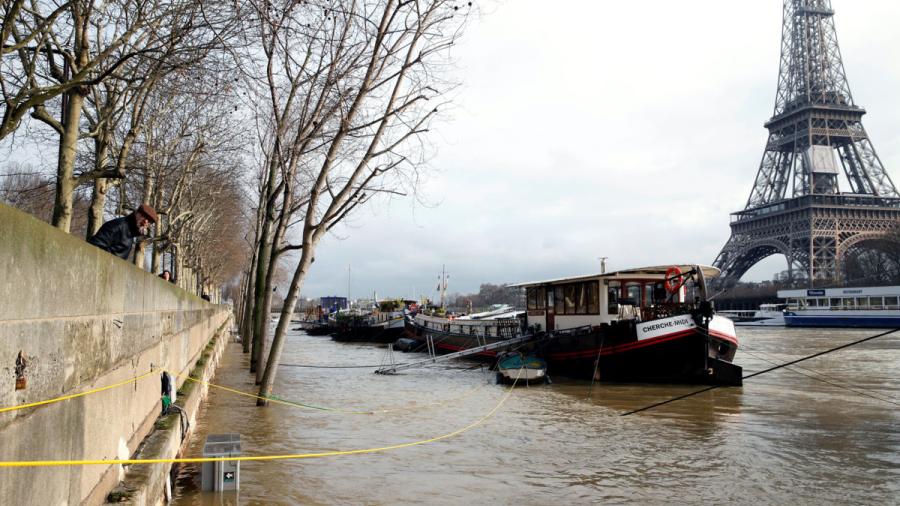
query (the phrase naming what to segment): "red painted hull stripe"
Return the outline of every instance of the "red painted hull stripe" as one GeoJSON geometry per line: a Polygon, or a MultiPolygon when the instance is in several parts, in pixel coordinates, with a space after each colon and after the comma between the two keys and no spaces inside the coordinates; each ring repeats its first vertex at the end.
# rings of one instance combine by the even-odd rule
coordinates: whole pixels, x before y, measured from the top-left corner
{"type": "MultiPolygon", "coordinates": [[[[600,350],[600,356],[610,355],[632,350],[664,343],[688,336],[696,333],[694,329],[686,329],[678,332],[640,341],[609,347],[603,349],[595,348],[570,352],[560,352],[548,354],[548,358],[557,359],[595,357],[600,350]]],[[[709,331],[711,336],[727,341],[737,346],[738,343],[735,337],[719,332],[709,331]]],[[[435,347],[453,351],[461,351],[469,348],[458,346],[442,343],[437,343],[435,347]]],[[[476,355],[495,356],[496,352],[483,352],[476,355]]]]}
{"type": "MultiPolygon", "coordinates": [[[[549,353],[547,358],[554,359],[581,358],[587,358],[596,357],[598,353],[602,356],[611,355],[615,354],[664,343],[682,338],[696,333],[693,328],[641,341],[601,349],[597,348],[567,352],[549,353]]],[[[737,345],[737,341],[724,335],[714,337],[720,337],[737,345]]]]}

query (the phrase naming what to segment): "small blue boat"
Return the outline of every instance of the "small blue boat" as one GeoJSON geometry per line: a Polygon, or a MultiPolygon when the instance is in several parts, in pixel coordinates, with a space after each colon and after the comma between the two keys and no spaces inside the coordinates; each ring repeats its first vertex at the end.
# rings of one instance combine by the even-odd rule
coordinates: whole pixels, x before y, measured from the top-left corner
{"type": "Polygon", "coordinates": [[[539,382],[544,383],[549,381],[547,374],[547,365],[544,360],[533,355],[524,355],[520,352],[515,351],[502,354],[498,357],[497,368],[497,383],[509,383],[528,384],[532,382],[539,382]]]}

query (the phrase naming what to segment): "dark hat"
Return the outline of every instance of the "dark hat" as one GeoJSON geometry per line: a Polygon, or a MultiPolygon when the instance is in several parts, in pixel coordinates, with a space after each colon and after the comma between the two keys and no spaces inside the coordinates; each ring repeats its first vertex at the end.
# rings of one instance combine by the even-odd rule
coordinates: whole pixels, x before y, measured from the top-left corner
{"type": "Polygon", "coordinates": [[[158,219],[156,211],[153,207],[146,204],[142,204],[135,210],[144,214],[151,223],[157,223],[158,219]]]}

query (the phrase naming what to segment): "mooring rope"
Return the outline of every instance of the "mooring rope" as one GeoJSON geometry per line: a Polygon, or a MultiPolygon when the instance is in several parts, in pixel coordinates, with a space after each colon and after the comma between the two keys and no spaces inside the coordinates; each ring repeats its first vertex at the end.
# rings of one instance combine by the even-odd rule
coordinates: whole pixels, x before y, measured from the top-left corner
{"type": "Polygon", "coordinates": [[[419,404],[407,406],[393,407],[369,410],[351,410],[322,406],[284,399],[279,396],[271,394],[267,397],[231,388],[200,380],[186,375],[182,375],[175,373],[170,374],[182,377],[190,381],[239,395],[259,400],[260,399],[269,401],[278,404],[304,408],[321,411],[328,411],[349,414],[369,415],[393,413],[423,409],[444,405],[464,399],[472,395],[477,391],[484,387],[484,385],[477,386],[458,396],[447,399],[426,404],[419,404]]]}
{"type": "MultiPolygon", "coordinates": [[[[827,354],[854,346],[898,332],[900,328],[898,328],[836,347],[785,363],[777,365],[762,371],[743,376],[742,380],[749,379],[779,369],[786,367],[827,354]]],[[[620,416],[628,416],[687,398],[715,389],[722,387],[722,385],[714,385],[693,392],[635,410],[624,413],[620,416]]]]}
{"type": "MultiPolygon", "coordinates": [[[[878,396],[867,391],[858,389],[832,381],[811,370],[796,365],[790,367],[790,371],[837,388],[842,389],[877,400],[900,406],[900,402],[897,402],[888,398],[878,396]]],[[[741,345],[741,349],[747,354],[767,363],[774,365],[779,365],[771,358],[773,355],[757,349],[750,348],[745,345],[741,345]],[[769,354],[770,358],[763,356],[769,354]]]]}
{"type": "MultiPolygon", "coordinates": [[[[377,369],[383,365],[339,365],[335,366],[323,365],[297,364],[292,364],[280,363],[279,366],[292,367],[302,368],[323,369],[354,369],[358,368],[377,369]]],[[[395,364],[398,365],[405,365],[405,363],[395,364]]]]}
{"type": "Polygon", "coordinates": [[[352,450],[311,453],[236,457],[209,457],[187,458],[153,459],[121,459],[99,460],[66,460],[44,461],[0,461],[0,468],[43,467],[68,466],[103,465],[121,464],[126,465],[147,464],[194,463],[236,461],[267,461],[297,459],[318,458],[336,456],[377,453],[436,442],[456,436],[472,429],[482,424],[496,413],[499,409],[510,397],[521,375],[524,368],[520,368],[515,380],[501,399],[488,413],[469,425],[446,434],[422,440],[380,447],[352,450]]]}

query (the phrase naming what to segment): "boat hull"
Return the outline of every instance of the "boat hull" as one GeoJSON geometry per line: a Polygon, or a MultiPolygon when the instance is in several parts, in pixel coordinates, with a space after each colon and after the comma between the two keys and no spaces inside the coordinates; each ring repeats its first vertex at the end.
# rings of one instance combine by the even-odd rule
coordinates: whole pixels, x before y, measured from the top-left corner
{"type": "MultiPolygon", "coordinates": [[[[443,354],[452,353],[476,347],[482,345],[495,343],[504,340],[503,338],[489,336],[485,337],[436,331],[418,326],[414,324],[407,324],[405,331],[405,337],[416,340],[419,344],[419,349],[427,350],[427,337],[431,337],[436,353],[443,354]]],[[[483,361],[492,361],[496,359],[498,351],[487,351],[474,354],[466,358],[483,361]]]]}
{"type": "Polygon", "coordinates": [[[499,369],[497,378],[498,383],[511,384],[518,384],[541,383],[547,381],[547,369],[542,369],[523,368],[519,369],[499,369]]]}
{"type": "Polygon", "coordinates": [[[819,311],[787,312],[784,317],[786,327],[820,327],[843,328],[900,328],[900,311],[888,310],[890,311],[874,311],[870,313],[863,311],[819,311]]]}
{"type": "Polygon", "coordinates": [[[404,334],[404,328],[386,328],[382,326],[370,326],[368,327],[358,327],[337,331],[332,334],[332,339],[341,342],[365,342],[386,344],[394,342],[404,334]]]}
{"type": "Polygon", "coordinates": [[[558,338],[549,342],[542,354],[548,364],[548,369],[555,376],[563,376],[580,379],[616,382],[678,383],[705,384],[741,385],[742,372],[740,367],[731,363],[737,344],[714,337],[708,337],[702,330],[690,329],[642,341],[610,342],[602,331],[558,338]]]}
{"type": "Polygon", "coordinates": [[[306,334],[312,336],[325,336],[335,332],[335,328],[330,326],[324,325],[317,325],[305,329],[306,334]]]}
{"type": "MultiPolygon", "coordinates": [[[[533,351],[548,362],[547,374],[577,379],[619,382],[639,382],[742,385],[742,368],[731,363],[738,347],[733,325],[729,320],[717,317],[708,329],[693,325],[690,315],[639,324],[647,332],[642,334],[633,322],[589,328],[577,333],[558,333],[527,347],[522,351],[533,351]]],[[[407,328],[407,336],[424,344],[429,336],[437,353],[448,353],[502,341],[499,337],[481,337],[440,332],[410,324],[407,328]]],[[[498,355],[494,350],[471,356],[476,359],[493,360],[498,355]]]]}

